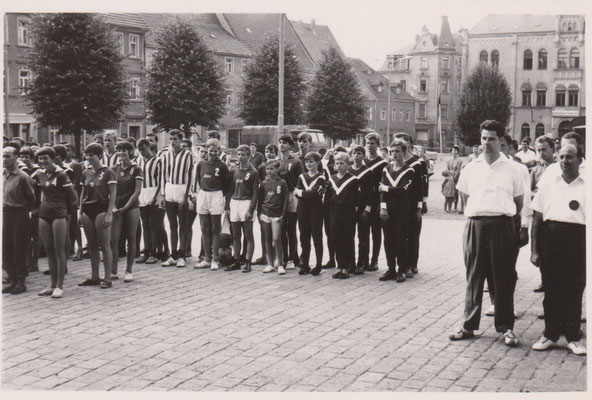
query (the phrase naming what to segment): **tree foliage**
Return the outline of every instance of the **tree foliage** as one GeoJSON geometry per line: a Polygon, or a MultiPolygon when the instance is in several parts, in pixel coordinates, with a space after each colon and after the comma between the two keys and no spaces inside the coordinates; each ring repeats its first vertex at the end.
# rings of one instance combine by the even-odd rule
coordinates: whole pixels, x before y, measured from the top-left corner
{"type": "MultiPolygon", "coordinates": [[[[275,36],[269,36],[258,50],[251,61],[246,67],[241,90],[241,98],[239,116],[248,124],[276,124],[278,116],[279,59],[279,39],[275,36]]],[[[302,105],[305,89],[303,78],[298,62],[291,47],[286,45],[284,51],[284,122],[288,125],[301,123],[303,115],[302,105]]]]}
{"type": "Polygon", "coordinates": [[[75,134],[76,153],[80,155],[80,135],[82,130],[95,131],[110,125],[119,118],[121,111],[126,104],[127,88],[120,54],[110,28],[98,15],[90,14],[62,13],[64,14],[43,14],[35,16],[32,26],[34,44],[29,55],[29,66],[33,74],[32,82],[27,95],[37,121],[44,126],[58,126],[63,132],[75,134]]]}
{"type": "Polygon", "coordinates": [[[307,103],[307,108],[310,127],[321,130],[333,139],[351,139],[368,125],[365,113],[364,100],[360,89],[358,80],[350,65],[334,47],[323,51],[323,57],[312,83],[311,90],[307,103]]]}
{"type": "Polygon", "coordinates": [[[225,104],[224,76],[212,53],[207,48],[196,27],[188,21],[178,17],[164,24],[155,37],[157,49],[148,73],[145,99],[151,121],[165,129],[183,129],[188,136],[191,127],[200,126],[210,127],[215,125],[224,112],[225,104]]]}
{"type": "Polygon", "coordinates": [[[512,98],[509,86],[505,78],[497,69],[484,65],[480,65],[471,72],[464,83],[462,87],[457,109],[456,120],[464,139],[465,145],[479,144],[480,139],[479,125],[486,120],[496,120],[504,125],[508,124],[511,113],[511,106],[512,98]]]}

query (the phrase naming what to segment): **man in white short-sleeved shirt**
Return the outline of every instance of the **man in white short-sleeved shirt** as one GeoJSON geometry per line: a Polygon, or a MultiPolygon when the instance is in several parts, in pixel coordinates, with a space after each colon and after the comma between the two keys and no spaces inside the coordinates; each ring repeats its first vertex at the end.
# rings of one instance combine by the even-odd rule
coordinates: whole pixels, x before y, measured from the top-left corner
{"type": "Polygon", "coordinates": [[[490,294],[496,308],[494,324],[497,332],[504,333],[504,343],[512,347],[518,345],[518,340],[513,331],[514,320],[513,297],[516,282],[515,257],[518,247],[518,238],[512,219],[515,215],[520,213],[523,203],[524,183],[519,172],[513,162],[500,152],[500,139],[505,133],[503,125],[496,121],[488,120],[481,124],[481,142],[484,152],[462,170],[457,187],[465,199],[465,215],[469,218],[464,233],[464,256],[466,268],[467,285],[465,303],[464,324],[449,336],[452,341],[475,337],[473,331],[479,328],[481,313],[484,282],[487,278],[490,294]]]}

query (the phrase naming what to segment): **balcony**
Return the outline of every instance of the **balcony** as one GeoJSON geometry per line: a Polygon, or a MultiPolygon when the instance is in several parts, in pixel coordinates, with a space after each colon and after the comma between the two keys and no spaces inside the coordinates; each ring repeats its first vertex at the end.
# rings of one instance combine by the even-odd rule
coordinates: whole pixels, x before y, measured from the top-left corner
{"type": "Polygon", "coordinates": [[[580,110],[582,109],[579,106],[575,107],[553,107],[552,110],[552,116],[554,117],[565,118],[572,118],[580,116],[580,110]]]}
{"type": "Polygon", "coordinates": [[[580,69],[556,69],[554,70],[554,74],[553,76],[554,80],[567,80],[565,79],[574,80],[581,80],[582,78],[582,70],[580,69]]]}

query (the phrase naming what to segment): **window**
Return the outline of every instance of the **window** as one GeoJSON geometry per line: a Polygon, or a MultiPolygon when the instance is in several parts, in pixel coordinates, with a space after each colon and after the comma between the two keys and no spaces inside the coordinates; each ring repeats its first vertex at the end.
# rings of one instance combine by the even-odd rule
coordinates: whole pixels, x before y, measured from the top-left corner
{"type": "Polygon", "coordinates": [[[578,105],[579,90],[576,86],[575,88],[570,86],[570,87],[568,91],[568,106],[571,107],[577,107],[578,105]]]}
{"type": "Polygon", "coordinates": [[[382,108],[380,112],[380,119],[382,120],[386,120],[387,113],[387,109],[386,108],[382,108]]]}
{"type": "Polygon", "coordinates": [[[559,124],[558,129],[558,133],[560,138],[564,135],[570,131],[570,121],[563,121],[559,124]]]}
{"type": "Polygon", "coordinates": [[[18,70],[18,81],[19,93],[23,95],[27,93],[28,91],[29,86],[31,82],[32,75],[31,71],[27,68],[22,68],[18,70]]]}
{"type": "Polygon", "coordinates": [[[546,90],[537,89],[536,94],[536,106],[539,107],[545,107],[546,105],[546,90]]]}
{"type": "Polygon", "coordinates": [[[527,49],[526,51],[525,49],[523,60],[523,69],[526,70],[532,70],[533,58],[533,54],[531,50],[527,49]]]}
{"type": "Polygon", "coordinates": [[[139,58],[139,36],[134,34],[130,34],[129,37],[129,50],[130,58],[139,58]]]}
{"type": "Polygon", "coordinates": [[[406,120],[409,121],[410,121],[410,109],[407,109],[406,112],[406,120]]]}
{"type": "MultiPolygon", "coordinates": [[[[426,103],[420,103],[419,106],[419,118],[426,118],[426,103]]],[[[402,111],[401,109],[401,115],[402,113],[403,109],[402,111]]]]}
{"type": "Polygon", "coordinates": [[[391,120],[396,120],[397,118],[397,110],[398,109],[394,108],[392,110],[391,120]]]}
{"type": "Polygon", "coordinates": [[[545,134],[545,129],[544,124],[540,123],[536,125],[535,130],[535,136],[537,137],[541,136],[545,134]]]}
{"type": "Polygon", "coordinates": [[[373,107],[369,107],[368,110],[368,119],[371,120],[373,119],[373,107]]]}
{"type": "Polygon", "coordinates": [[[228,106],[232,106],[233,104],[233,90],[226,90],[226,105],[228,106]]]}
{"type": "Polygon", "coordinates": [[[523,89],[522,92],[522,106],[525,107],[530,107],[531,105],[531,91],[530,89],[526,90],[523,89]]]}
{"type": "Polygon", "coordinates": [[[547,63],[548,55],[546,50],[545,49],[541,49],[538,54],[538,69],[541,70],[546,70],[547,68],[547,63]]]}
{"type": "Polygon", "coordinates": [[[399,112],[400,121],[403,121],[404,117],[404,113],[403,109],[400,109],[399,112]]]}
{"type": "Polygon", "coordinates": [[[442,78],[441,83],[440,81],[441,87],[441,93],[449,93],[449,82],[448,78],[442,78]]]}
{"type": "Polygon", "coordinates": [[[450,57],[443,57],[441,61],[441,68],[444,69],[450,69],[450,57]]]}
{"type": "Polygon", "coordinates": [[[567,51],[563,48],[558,51],[557,69],[567,69],[568,57],[567,51]]]}
{"type": "Polygon", "coordinates": [[[521,125],[521,138],[528,137],[530,136],[530,128],[529,124],[525,123],[521,125]]]}
{"type": "Polygon", "coordinates": [[[129,92],[130,100],[138,100],[140,97],[140,82],[139,78],[132,78],[131,80],[130,78],[129,88],[129,92]]]}
{"type": "Polygon", "coordinates": [[[32,41],[29,28],[28,27],[30,21],[26,19],[22,18],[17,18],[18,40],[18,46],[32,46],[32,41]]]}
{"type": "Polygon", "coordinates": [[[566,104],[566,89],[563,85],[559,85],[555,90],[556,99],[555,100],[555,106],[560,107],[564,107],[566,104]]]}
{"type": "Polygon", "coordinates": [[[449,118],[448,113],[448,105],[446,104],[441,104],[441,118],[443,119],[447,119],[449,118]]]}
{"type": "Polygon", "coordinates": [[[232,58],[225,58],[225,74],[228,75],[233,75],[234,73],[234,59],[232,58]]]}
{"type": "Polygon", "coordinates": [[[377,84],[377,89],[378,93],[382,93],[383,91],[383,87],[382,83],[378,85],[377,84]]]}
{"type": "Polygon", "coordinates": [[[488,63],[488,55],[487,51],[483,50],[484,51],[481,51],[479,58],[481,63],[486,64],[488,63]]]}
{"type": "Polygon", "coordinates": [[[427,69],[428,67],[428,58],[426,57],[421,57],[421,69],[427,69]]]}
{"type": "Polygon", "coordinates": [[[241,75],[244,75],[246,71],[246,67],[249,61],[249,59],[241,59],[241,75]]]}
{"type": "Polygon", "coordinates": [[[578,48],[574,48],[571,50],[570,57],[570,68],[575,69],[579,69],[580,67],[580,52],[578,48]]]}
{"type": "Polygon", "coordinates": [[[427,79],[420,79],[420,82],[419,93],[427,93],[427,79]]]}
{"type": "Polygon", "coordinates": [[[118,49],[119,49],[119,53],[122,55],[124,55],[124,48],[123,37],[123,33],[119,32],[114,32],[114,34],[118,49]]]}
{"type": "Polygon", "coordinates": [[[409,59],[407,58],[403,59],[401,59],[400,68],[401,70],[405,70],[409,69],[409,59]]]}
{"type": "Polygon", "coordinates": [[[402,91],[406,92],[406,80],[402,80],[400,81],[401,89],[402,91]]]}
{"type": "Polygon", "coordinates": [[[387,60],[387,68],[390,69],[388,70],[393,69],[393,65],[394,65],[393,59],[389,58],[387,60]]]}
{"type": "Polygon", "coordinates": [[[572,25],[573,24],[569,23],[567,25],[567,31],[570,32],[572,31],[572,25]]]}
{"type": "Polygon", "coordinates": [[[497,68],[499,67],[499,60],[500,56],[499,51],[495,50],[491,52],[491,63],[492,67],[497,68]]]}

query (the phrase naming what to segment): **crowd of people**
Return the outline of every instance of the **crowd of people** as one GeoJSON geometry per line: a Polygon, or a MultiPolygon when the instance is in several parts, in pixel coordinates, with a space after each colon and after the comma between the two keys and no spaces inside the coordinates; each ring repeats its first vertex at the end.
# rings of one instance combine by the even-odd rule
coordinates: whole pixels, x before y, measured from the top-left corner
{"type": "MultiPolygon", "coordinates": [[[[118,138],[115,130],[97,134],[84,150],[84,160],[76,161],[72,145],[26,145],[17,138],[4,142],[3,266],[8,276],[2,293],[20,294],[26,291],[25,281],[30,267],[36,268],[39,238],[48,259],[50,285],[38,295],[61,299],[69,254],[79,260],[84,254],[80,225],[84,229],[91,266],[90,277],[78,285],[108,289],[119,276],[119,257],[127,256],[123,282],[133,282],[133,265],[139,263],[184,268],[192,256],[193,225],[199,214],[201,252],[192,267],[251,273],[253,265],[262,265],[262,272],[280,274],[299,267],[299,274],[317,276],[324,269],[335,269],[335,280],[378,270],[379,253],[383,244],[388,267],[379,280],[402,282],[417,275],[422,217],[427,211],[428,165],[424,157],[414,154],[413,139],[406,133],[396,134],[393,142],[381,148],[380,135],[371,132],[364,137],[364,146],[336,147],[322,154],[310,150],[311,136],[303,131],[295,140],[289,133],[280,136],[277,144],[269,143],[261,155],[254,144],[238,146],[234,163],[221,146],[218,133],[213,131],[205,143],[196,145],[179,130],[168,131],[169,144],[159,151],[157,132],[139,140],[118,138]],[[253,221],[259,220],[262,256],[254,261],[255,243],[253,221]],[[169,236],[165,228],[165,215],[169,225],[169,236]],[[314,265],[310,257],[314,245],[314,265]],[[324,249],[323,230],[327,245],[324,249]]],[[[585,219],[583,138],[576,133],[568,133],[557,143],[545,135],[536,139],[534,153],[526,140],[519,146],[496,120],[481,124],[481,146],[475,146],[466,163],[461,162],[457,145],[451,149],[452,158],[447,162],[443,190],[446,211],[459,208],[468,218],[463,240],[467,281],[464,324],[449,336],[451,340],[472,338],[479,326],[485,280],[493,306],[485,314],[495,316],[495,326],[508,346],[515,346],[513,296],[517,278],[516,263],[520,247],[531,241],[532,263],[540,268],[542,283],[535,291],[545,291],[544,309],[545,333],[532,349],[545,350],[556,345],[559,335],[564,333],[574,354],[585,354],[580,329],[583,290],[585,286],[585,219]]]]}

